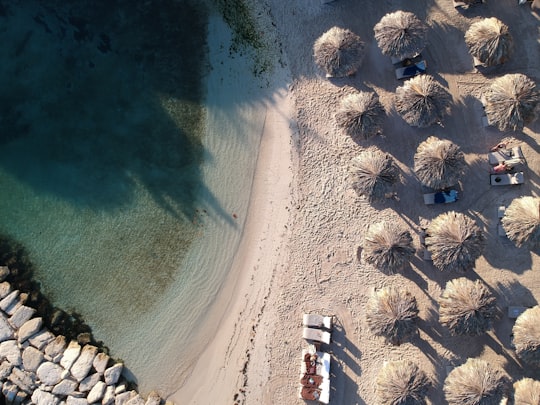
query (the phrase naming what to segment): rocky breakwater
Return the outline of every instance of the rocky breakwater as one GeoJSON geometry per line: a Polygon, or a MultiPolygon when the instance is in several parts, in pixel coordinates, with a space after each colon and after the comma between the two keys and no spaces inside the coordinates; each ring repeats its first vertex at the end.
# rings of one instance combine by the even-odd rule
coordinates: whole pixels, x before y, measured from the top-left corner
{"type": "MultiPolygon", "coordinates": [[[[90,344],[82,345],[75,341],[67,342],[64,336],[56,336],[45,328],[41,317],[34,317],[36,310],[25,305],[25,297],[17,290],[13,290],[9,282],[3,280],[0,284],[0,374],[1,392],[8,404],[66,405],[86,405],[99,403],[105,405],[157,405],[164,402],[156,392],[150,393],[146,399],[134,390],[130,390],[128,382],[122,377],[123,364],[112,360],[107,354],[99,352],[97,347],[90,344]]],[[[9,271],[8,267],[0,266],[0,281],[5,279],[9,271]]]]}

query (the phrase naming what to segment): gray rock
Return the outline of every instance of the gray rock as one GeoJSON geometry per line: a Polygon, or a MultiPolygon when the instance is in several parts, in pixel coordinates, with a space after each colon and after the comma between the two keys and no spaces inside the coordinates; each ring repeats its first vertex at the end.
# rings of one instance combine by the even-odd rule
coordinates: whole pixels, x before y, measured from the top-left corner
{"type": "Polygon", "coordinates": [[[0,312],[0,342],[11,339],[14,337],[14,330],[9,323],[7,318],[4,314],[0,312]]]}
{"type": "Polygon", "coordinates": [[[94,369],[98,372],[98,373],[103,374],[106,368],[109,361],[110,357],[104,353],[98,353],[94,359],[93,364],[94,369]]]}
{"type": "Polygon", "coordinates": [[[66,401],[66,405],[88,405],[88,402],[86,398],[81,398],[70,396],[68,396],[66,401]]]}
{"type": "Polygon", "coordinates": [[[125,383],[120,383],[122,384],[117,385],[115,389],[115,394],[119,394],[125,392],[127,389],[127,387],[125,383]]]}
{"type": "Polygon", "coordinates": [[[111,367],[105,370],[104,375],[104,379],[106,384],[109,385],[113,385],[117,383],[123,370],[123,364],[121,363],[116,363],[111,367]]]}
{"type": "Polygon", "coordinates": [[[64,352],[62,357],[60,363],[66,370],[70,369],[79,356],[81,349],[80,345],[75,341],[71,341],[68,346],[64,352]]]}
{"type": "MultiPolygon", "coordinates": [[[[37,333],[41,329],[42,323],[42,317],[38,317],[29,320],[24,323],[20,328],[18,332],[18,339],[19,343],[23,343],[29,338],[37,333]]],[[[20,309],[25,308],[29,307],[22,306],[20,309]]],[[[18,310],[14,316],[20,311],[18,310]]]]}
{"type": "Polygon", "coordinates": [[[87,392],[91,390],[101,378],[101,374],[95,373],[88,376],[81,381],[79,385],[79,391],[83,392],[87,392]]]}
{"type": "Polygon", "coordinates": [[[59,383],[62,378],[62,374],[64,370],[61,366],[55,363],[49,362],[43,362],[38,368],[36,373],[39,380],[44,384],[49,386],[53,386],[59,383]]]}
{"type": "Polygon", "coordinates": [[[18,387],[14,384],[9,381],[5,381],[2,387],[2,393],[7,403],[13,402],[16,396],[18,391],[18,387]]]}
{"type": "Polygon", "coordinates": [[[15,290],[11,292],[5,297],[0,301],[0,309],[5,312],[7,312],[8,308],[12,307],[14,303],[18,302],[17,299],[19,294],[19,290],[15,290]]]}
{"type": "Polygon", "coordinates": [[[29,346],[23,350],[22,355],[22,362],[24,370],[35,372],[39,366],[42,362],[44,357],[42,352],[32,346],[29,346]]]}
{"type": "Polygon", "coordinates": [[[19,387],[19,389],[29,394],[31,394],[36,387],[37,387],[35,374],[31,372],[24,371],[16,367],[14,367],[11,374],[8,378],[11,382],[19,387]]]}
{"type": "Polygon", "coordinates": [[[0,358],[4,357],[13,365],[18,367],[22,365],[22,359],[20,350],[15,340],[8,340],[0,343],[0,358]]]}
{"type": "Polygon", "coordinates": [[[48,392],[44,391],[40,389],[36,389],[33,393],[31,398],[33,403],[37,405],[58,405],[60,401],[59,398],[52,394],[48,392]]]}
{"type": "Polygon", "coordinates": [[[21,404],[27,399],[29,395],[25,392],[23,391],[19,391],[16,396],[13,402],[15,405],[21,404]]]}
{"type": "MultiPolygon", "coordinates": [[[[12,315],[9,320],[10,324],[16,329],[20,328],[29,320],[30,320],[36,311],[36,310],[30,307],[24,305],[20,305],[12,315]]],[[[36,333],[40,328],[33,332],[36,333]]],[[[39,317],[35,319],[40,319],[39,317]]]]}
{"type": "Polygon", "coordinates": [[[57,363],[59,362],[66,348],[66,342],[65,337],[60,335],[50,342],[48,344],[45,349],[45,358],[50,361],[57,363]]]}
{"type": "Polygon", "coordinates": [[[121,405],[128,404],[126,403],[137,395],[137,392],[132,390],[133,391],[127,391],[116,395],[115,404],[116,405],[121,405]]]}
{"type": "Polygon", "coordinates": [[[92,388],[88,394],[87,399],[90,404],[100,401],[103,397],[104,393],[105,393],[106,385],[103,381],[98,381],[94,387],[92,388]]]}
{"type": "Polygon", "coordinates": [[[0,299],[2,299],[6,297],[11,291],[11,287],[10,283],[6,282],[2,282],[1,284],[0,282],[0,299]]]}
{"type": "Polygon", "coordinates": [[[78,381],[82,381],[88,374],[92,366],[94,358],[96,357],[97,351],[97,347],[91,345],[87,345],[83,347],[79,356],[75,362],[71,367],[70,372],[78,381]]]}
{"type": "Polygon", "coordinates": [[[138,394],[137,394],[127,402],[126,405],[145,405],[145,402],[143,398],[138,394]]]}
{"type": "Polygon", "coordinates": [[[0,266],[0,282],[4,282],[7,277],[10,273],[9,268],[6,266],[0,266]]]}
{"type": "Polygon", "coordinates": [[[60,397],[62,397],[73,394],[77,388],[78,382],[72,379],[63,379],[57,384],[56,384],[52,390],[52,393],[59,396],[60,397]]]}
{"type": "Polygon", "coordinates": [[[6,360],[4,360],[0,365],[0,381],[6,380],[9,375],[10,375],[13,368],[13,365],[6,360]]]}
{"type": "Polygon", "coordinates": [[[50,341],[54,339],[55,336],[50,332],[46,330],[41,330],[41,331],[35,334],[28,339],[31,345],[35,347],[40,350],[44,350],[43,349],[50,341]]]}
{"type": "Polygon", "coordinates": [[[102,405],[110,405],[115,403],[115,386],[107,386],[102,400],[102,405]]]}
{"type": "Polygon", "coordinates": [[[161,399],[160,395],[156,392],[155,391],[151,391],[148,396],[146,401],[145,405],[158,405],[161,403],[161,399]]]}

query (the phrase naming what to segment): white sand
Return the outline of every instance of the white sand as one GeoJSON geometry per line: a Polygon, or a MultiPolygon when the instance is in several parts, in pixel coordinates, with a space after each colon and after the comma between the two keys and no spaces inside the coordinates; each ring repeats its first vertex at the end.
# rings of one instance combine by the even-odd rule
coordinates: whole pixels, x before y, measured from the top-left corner
{"type": "Polygon", "coordinates": [[[522,72],[539,80],[538,18],[514,0],[501,0],[458,13],[449,0],[374,2],[342,0],[327,4],[313,0],[268,0],[294,80],[289,94],[281,94],[269,105],[246,228],[231,276],[217,305],[227,307],[227,317],[214,319],[219,331],[198,361],[186,383],[170,399],[178,403],[298,404],[297,394],[301,349],[307,345],[301,338],[301,316],[304,311],[334,314],[337,324],[329,350],[332,354],[332,404],[375,404],[374,380],[384,360],[413,359],[430,375],[434,382],[428,398],[432,404],[444,403],[442,387],[448,368],[461,364],[469,357],[481,357],[503,368],[515,380],[525,375],[540,379],[540,371],[521,366],[511,348],[509,336],[513,322],[504,314],[508,305],[535,306],[540,289],[534,269],[540,269],[539,253],[517,248],[496,233],[497,207],[520,195],[538,195],[540,162],[538,157],[540,123],[536,121],[521,133],[507,134],[480,125],[481,107],[477,98],[494,77],[505,73],[522,72]],[[436,300],[447,281],[461,274],[444,274],[417,256],[403,273],[388,277],[358,259],[358,249],[368,225],[381,220],[399,221],[413,233],[417,247],[420,220],[429,220],[450,209],[472,215],[487,234],[488,242],[484,255],[466,276],[486,282],[496,296],[501,315],[488,335],[472,338],[452,336],[438,322],[436,300]],[[430,26],[428,47],[425,52],[429,72],[451,92],[454,101],[451,114],[443,125],[420,130],[409,127],[393,109],[393,93],[402,83],[395,80],[390,61],[380,53],[373,38],[372,28],[385,13],[399,9],[413,11],[430,26]],[[397,188],[399,199],[372,207],[354,193],[347,179],[345,166],[362,148],[337,129],[333,117],[342,94],[349,91],[344,85],[377,91],[389,114],[382,137],[369,141],[394,156],[403,172],[404,183],[397,188]],[[470,166],[462,181],[462,199],[451,206],[424,207],[420,186],[412,171],[413,156],[419,143],[432,135],[451,140],[461,147],[470,166]],[[393,347],[368,331],[363,309],[372,290],[387,285],[403,286],[416,296],[420,310],[419,335],[409,343],[393,347]],[[316,69],[311,57],[313,40],[333,25],[350,28],[367,41],[368,53],[363,67],[355,77],[328,82],[316,69]],[[472,21],[494,15],[509,25],[517,45],[512,60],[488,77],[475,73],[462,36],[472,21]],[[526,184],[518,187],[490,188],[486,153],[501,137],[514,135],[527,157],[526,184]],[[292,96],[294,111],[288,105],[292,96]]]}

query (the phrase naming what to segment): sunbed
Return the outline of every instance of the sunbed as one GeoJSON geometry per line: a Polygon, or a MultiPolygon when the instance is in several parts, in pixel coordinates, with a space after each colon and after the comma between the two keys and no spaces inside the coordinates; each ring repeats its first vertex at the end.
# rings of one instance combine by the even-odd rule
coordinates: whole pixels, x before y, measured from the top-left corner
{"type": "Polygon", "coordinates": [[[332,316],[324,316],[317,314],[303,314],[303,326],[308,327],[320,328],[324,328],[330,330],[332,329],[332,316]]]}
{"type": "Polygon", "coordinates": [[[494,174],[490,174],[490,185],[494,186],[515,185],[524,184],[524,172],[514,172],[516,173],[494,174]]]}
{"type": "MultiPolygon", "coordinates": [[[[327,379],[330,378],[330,364],[331,358],[329,353],[321,352],[317,351],[316,354],[317,358],[315,366],[315,373],[310,373],[315,374],[327,379]]],[[[309,353],[306,349],[302,349],[302,353],[301,376],[308,374],[309,370],[305,360],[307,354],[309,357],[309,353]]]]}
{"type": "Polygon", "coordinates": [[[425,243],[426,232],[423,228],[420,233],[419,236],[421,245],[423,249],[423,259],[427,261],[431,261],[432,260],[432,256],[431,252],[427,249],[427,247],[425,243]]]}
{"type": "MultiPolygon", "coordinates": [[[[453,0],[453,4],[455,8],[462,7],[467,7],[470,5],[467,3],[462,1],[454,0],[453,0]]],[[[483,2],[483,0],[477,0],[474,4],[482,4],[483,2]]]]}
{"type": "Polygon", "coordinates": [[[396,78],[399,80],[407,79],[426,72],[426,63],[424,59],[418,62],[410,65],[397,68],[395,71],[396,78]]]}
{"type": "Polygon", "coordinates": [[[498,218],[497,231],[499,236],[506,236],[506,231],[505,231],[501,221],[502,217],[503,218],[505,211],[505,206],[499,206],[498,209],[498,218]]]}
{"type": "Polygon", "coordinates": [[[331,335],[330,332],[324,331],[320,329],[319,329],[304,327],[303,330],[303,338],[310,341],[326,343],[326,344],[330,344],[331,335]]]}
{"type": "Polygon", "coordinates": [[[450,190],[448,191],[441,191],[434,193],[427,193],[423,195],[425,204],[428,205],[443,203],[450,203],[458,201],[458,190],[450,190]]]}
{"type": "Polygon", "coordinates": [[[488,160],[491,165],[496,165],[501,162],[507,162],[511,160],[516,162],[517,160],[522,161],[524,160],[524,156],[520,146],[515,147],[510,149],[500,149],[496,151],[488,153],[488,160]]]}
{"type": "Polygon", "coordinates": [[[324,380],[322,385],[318,388],[300,386],[299,393],[299,398],[310,401],[317,401],[323,404],[329,404],[330,388],[330,380],[324,380]]]}

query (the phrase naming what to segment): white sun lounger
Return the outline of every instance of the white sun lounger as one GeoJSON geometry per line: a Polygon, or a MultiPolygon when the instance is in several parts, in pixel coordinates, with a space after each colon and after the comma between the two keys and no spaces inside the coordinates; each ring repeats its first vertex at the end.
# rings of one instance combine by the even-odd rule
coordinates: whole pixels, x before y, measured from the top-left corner
{"type": "Polygon", "coordinates": [[[308,327],[321,328],[325,328],[331,331],[332,327],[332,316],[324,316],[317,314],[303,314],[303,326],[308,327]]]}
{"type": "Polygon", "coordinates": [[[310,341],[320,342],[328,344],[330,344],[331,335],[330,332],[324,331],[320,329],[319,329],[304,327],[303,330],[303,338],[310,341]]]}
{"type": "MultiPolygon", "coordinates": [[[[316,352],[317,358],[317,369],[316,374],[326,379],[330,379],[330,365],[331,357],[329,353],[321,352],[316,352]]],[[[301,374],[302,377],[306,372],[306,366],[303,360],[308,352],[308,350],[304,349],[302,351],[301,374]]]]}
{"type": "Polygon", "coordinates": [[[491,165],[496,165],[504,161],[524,160],[524,156],[520,146],[518,146],[511,149],[500,149],[494,152],[488,153],[488,160],[491,165]]]}
{"type": "Polygon", "coordinates": [[[494,174],[490,175],[490,185],[494,186],[515,185],[524,184],[524,176],[523,172],[515,172],[517,173],[494,174]]]}
{"type": "Polygon", "coordinates": [[[498,218],[497,231],[499,236],[506,236],[506,232],[503,227],[501,221],[504,215],[506,207],[504,206],[499,206],[498,209],[498,218]]]}
{"type": "Polygon", "coordinates": [[[302,391],[304,387],[300,385],[299,390],[299,395],[298,395],[300,399],[308,400],[314,400],[320,403],[325,404],[329,404],[330,392],[330,380],[328,379],[324,379],[319,387],[315,389],[319,394],[319,396],[317,399],[313,398],[306,398],[302,395],[302,391]]]}

